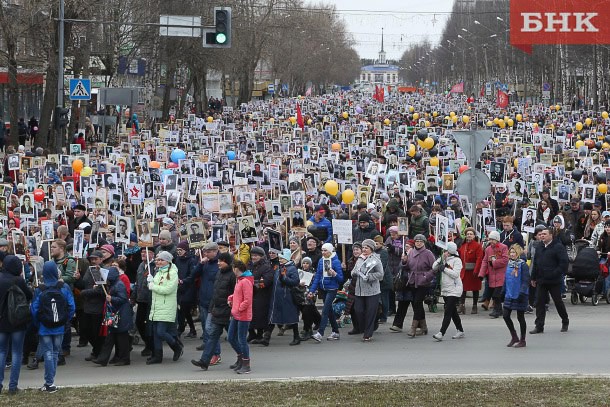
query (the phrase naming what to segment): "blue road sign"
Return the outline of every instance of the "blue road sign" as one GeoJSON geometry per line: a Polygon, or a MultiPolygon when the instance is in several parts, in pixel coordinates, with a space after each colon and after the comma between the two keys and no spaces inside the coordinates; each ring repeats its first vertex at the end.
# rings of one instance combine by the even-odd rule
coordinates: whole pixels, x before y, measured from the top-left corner
{"type": "Polygon", "coordinates": [[[91,83],[90,79],[76,78],[74,79],[70,79],[69,84],[70,100],[91,100],[91,83]]]}

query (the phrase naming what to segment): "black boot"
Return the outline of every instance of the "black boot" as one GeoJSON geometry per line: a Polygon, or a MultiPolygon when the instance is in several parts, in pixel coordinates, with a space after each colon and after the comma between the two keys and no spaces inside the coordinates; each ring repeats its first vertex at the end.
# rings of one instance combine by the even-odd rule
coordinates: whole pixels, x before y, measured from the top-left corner
{"type": "Polygon", "coordinates": [[[289,343],[289,346],[295,346],[300,344],[301,342],[301,340],[298,334],[298,333],[294,335],[293,336],[293,341],[289,343]]]}
{"type": "Polygon", "coordinates": [[[156,364],[161,364],[163,360],[163,351],[161,350],[155,350],[153,351],[153,355],[151,358],[147,359],[146,363],[147,365],[156,364]]]}
{"type": "Polygon", "coordinates": [[[262,339],[259,343],[263,345],[264,346],[269,346],[269,343],[272,331],[266,331],[263,333],[263,337],[262,339]]]}
{"type": "Polygon", "coordinates": [[[182,356],[183,352],[183,347],[181,343],[177,340],[176,341],[173,345],[171,344],[169,345],[170,347],[173,351],[173,361],[178,361],[181,356],[182,356]]]}
{"type": "Polygon", "coordinates": [[[237,361],[233,364],[228,367],[233,370],[238,370],[241,368],[242,362],[242,355],[237,355],[237,361]]]}
{"type": "Polygon", "coordinates": [[[306,341],[310,339],[313,334],[313,331],[311,330],[305,330],[307,331],[303,331],[303,333],[301,337],[300,338],[301,341],[306,341]]]}

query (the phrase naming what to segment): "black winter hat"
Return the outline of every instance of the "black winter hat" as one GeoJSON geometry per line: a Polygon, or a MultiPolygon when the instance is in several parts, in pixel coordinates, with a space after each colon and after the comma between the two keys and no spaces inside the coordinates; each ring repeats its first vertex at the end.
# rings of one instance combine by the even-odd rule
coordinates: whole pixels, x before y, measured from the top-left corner
{"type": "Polygon", "coordinates": [[[228,253],[219,253],[216,260],[221,261],[229,265],[231,265],[233,261],[233,257],[228,253]]]}

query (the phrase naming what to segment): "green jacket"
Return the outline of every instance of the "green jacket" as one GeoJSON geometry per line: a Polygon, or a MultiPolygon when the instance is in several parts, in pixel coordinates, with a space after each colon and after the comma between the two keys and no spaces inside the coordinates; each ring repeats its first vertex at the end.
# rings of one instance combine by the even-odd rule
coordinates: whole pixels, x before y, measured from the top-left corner
{"type": "Polygon", "coordinates": [[[175,322],[177,310],[178,271],[174,264],[170,264],[169,270],[159,270],[155,275],[151,290],[152,292],[152,300],[149,319],[155,322],[175,322]]]}
{"type": "Polygon", "coordinates": [[[76,260],[72,257],[66,255],[60,259],[54,259],[55,262],[60,272],[60,277],[64,282],[72,287],[77,279],[73,278],[76,271],[76,260]]]}
{"type": "Polygon", "coordinates": [[[426,238],[429,237],[429,221],[427,216],[422,211],[421,215],[416,218],[411,216],[411,221],[409,231],[409,237],[414,238],[418,234],[423,234],[426,238]]]}

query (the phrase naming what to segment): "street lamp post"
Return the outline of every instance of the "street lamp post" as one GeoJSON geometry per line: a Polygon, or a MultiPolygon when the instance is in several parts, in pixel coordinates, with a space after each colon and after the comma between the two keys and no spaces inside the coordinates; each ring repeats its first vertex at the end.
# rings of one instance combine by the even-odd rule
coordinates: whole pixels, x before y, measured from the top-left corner
{"type": "MultiPolygon", "coordinates": [[[[58,39],[58,73],[57,96],[57,106],[63,108],[64,106],[64,0],[59,0],[58,39]]],[[[55,117],[56,139],[56,148],[58,153],[62,154],[63,138],[63,129],[58,125],[59,117],[55,117]]]]}

